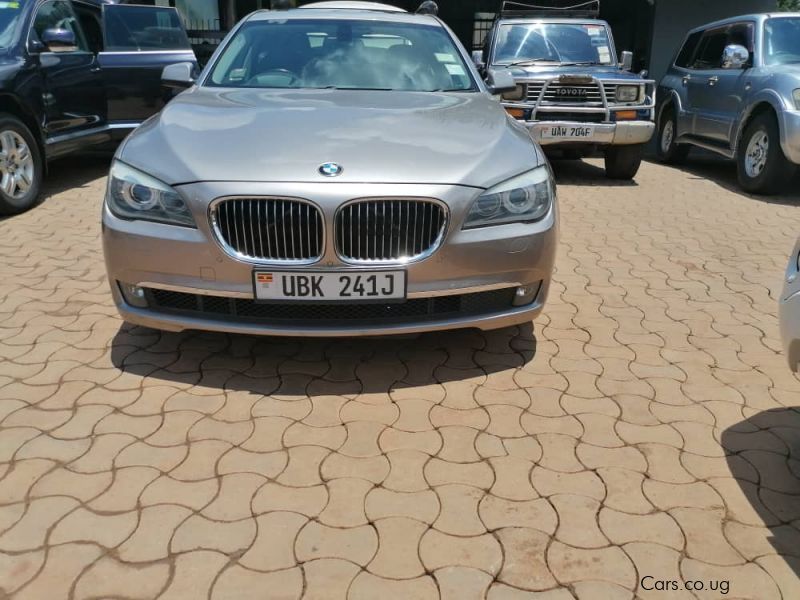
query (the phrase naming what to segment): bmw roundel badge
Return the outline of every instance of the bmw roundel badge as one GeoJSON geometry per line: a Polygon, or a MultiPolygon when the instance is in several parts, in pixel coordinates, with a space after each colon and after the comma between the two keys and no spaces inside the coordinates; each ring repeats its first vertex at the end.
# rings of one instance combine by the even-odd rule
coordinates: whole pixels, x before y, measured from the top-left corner
{"type": "Polygon", "coordinates": [[[319,173],[324,176],[329,177],[336,177],[342,174],[344,169],[341,165],[331,162],[322,164],[319,168],[319,173]]]}

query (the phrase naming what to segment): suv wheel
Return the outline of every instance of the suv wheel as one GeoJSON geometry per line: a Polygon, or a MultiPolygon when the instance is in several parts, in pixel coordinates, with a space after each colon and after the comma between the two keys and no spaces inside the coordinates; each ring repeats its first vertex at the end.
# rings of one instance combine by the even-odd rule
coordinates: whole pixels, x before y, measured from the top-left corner
{"type": "Polygon", "coordinates": [[[33,206],[39,194],[42,180],[43,166],[40,151],[30,130],[18,119],[8,114],[0,114],[0,214],[10,215],[24,212],[33,206]]]}
{"type": "Polygon", "coordinates": [[[670,106],[664,109],[659,120],[658,133],[657,156],[661,162],[672,164],[677,164],[685,161],[688,156],[690,150],[689,146],[676,143],[677,133],[677,120],[674,108],[670,106]]]}
{"type": "Polygon", "coordinates": [[[747,126],[739,146],[737,158],[738,174],[739,183],[744,190],[751,193],[769,195],[777,193],[793,175],[795,166],[786,159],[781,148],[779,131],[777,121],[773,115],[766,113],[758,116],[747,126]]]}
{"type": "Polygon", "coordinates": [[[635,145],[611,146],[605,150],[605,164],[606,176],[611,179],[624,180],[630,180],[634,178],[638,172],[644,155],[645,144],[639,144],[635,145]]]}

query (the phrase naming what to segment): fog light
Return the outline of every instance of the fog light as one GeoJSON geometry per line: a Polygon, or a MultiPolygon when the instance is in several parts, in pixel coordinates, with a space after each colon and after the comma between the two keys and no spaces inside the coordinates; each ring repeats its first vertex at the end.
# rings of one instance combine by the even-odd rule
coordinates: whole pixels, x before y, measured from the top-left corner
{"type": "Polygon", "coordinates": [[[517,287],[515,294],[513,305],[518,307],[530,305],[534,302],[538,294],[540,287],[540,283],[530,285],[517,287]]]}
{"type": "Polygon", "coordinates": [[[637,120],[637,111],[617,111],[616,115],[617,121],[624,120],[637,120]]]}
{"type": "Polygon", "coordinates": [[[126,303],[132,306],[140,308],[147,308],[147,302],[144,289],[138,286],[121,282],[119,282],[119,286],[126,303]]]}

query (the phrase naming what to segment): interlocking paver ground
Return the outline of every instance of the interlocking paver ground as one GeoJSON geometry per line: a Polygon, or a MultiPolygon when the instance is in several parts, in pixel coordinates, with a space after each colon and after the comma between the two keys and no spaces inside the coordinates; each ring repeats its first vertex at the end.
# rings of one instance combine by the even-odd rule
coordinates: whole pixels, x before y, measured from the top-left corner
{"type": "Polygon", "coordinates": [[[422,598],[707,598],[718,597],[759,598],[800,598],[800,381],[789,373],[779,349],[775,303],[788,253],[800,228],[800,197],[753,199],[736,191],[731,164],[707,159],[681,170],[646,164],[635,184],[611,184],[594,161],[559,163],[563,237],[550,302],[537,324],[482,334],[474,331],[432,334],[413,339],[331,340],[277,339],[194,333],[162,333],[122,324],[111,305],[99,244],[99,214],[108,160],[89,158],[54,165],[43,204],[24,215],[0,221],[0,597],[27,598],[422,598]],[[706,590],[686,591],[682,581],[702,581],[706,590]],[[656,581],[677,581],[677,590],[658,591],[656,581]]]}

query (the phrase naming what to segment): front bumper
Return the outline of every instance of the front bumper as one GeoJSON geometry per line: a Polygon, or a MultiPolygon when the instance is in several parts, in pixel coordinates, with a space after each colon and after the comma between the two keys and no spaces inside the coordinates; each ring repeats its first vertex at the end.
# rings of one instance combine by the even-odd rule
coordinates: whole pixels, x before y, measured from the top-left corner
{"type": "Polygon", "coordinates": [[[630,121],[598,124],[592,123],[568,121],[529,121],[524,123],[528,128],[533,139],[542,146],[559,145],[627,145],[644,144],[650,141],[655,131],[655,123],[648,121],[630,121]],[[553,138],[546,134],[556,128],[564,128],[568,130],[577,127],[593,127],[592,135],[582,138],[553,138]]]}
{"type": "Polygon", "coordinates": [[[792,371],[796,372],[800,371],[800,263],[800,240],[798,240],[790,258],[789,264],[787,268],[784,287],[779,305],[780,330],[786,357],[792,371]]]}
{"type": "Polygon", "coordinates": [[[781,135],[781,145],[787,159],[793,163],[800,165],[800,111],[781,111],[780,116],[782,122],[780,127],[781,135]]]}
{"type": "Polygon", "coordinates": [[[282,336],[350,336],[402,334],[461,328],[495,329],[531,321],[540,313],[546,300],[554,264],[558,233],[557,204],[543,220],[532,224],[515,224],[466,231],[460,230],[468,209],[481,190],[451,186],[347,184],[271,184],[237,183],[235,193],[242,196],[304,197],[313,201],[322,209],[326,225],[326,252],[321,260],[307,267],[311,270],[349,271],[405,268],[408,279],[408,299],[414,301],[536,285],[540,291],[528,306],[511,306],[483,313],[433,315],[399,322],[376,319],[344,321],[284,320],[239,320],[211,313],[165,311],[153,306],[138,308],[125,301],[117,282],[122,282],[150,289],[226,299],[253,304],[253,268],[303,270],[297,266],[246,262],[228,255],[216,241],[209,223],[207,207],[212,199],[231,195],[231,183],[199,183],[179,188],[194,215],[198,229],[119,219],[105,208],[103,212],[103,245],[112,294],[122,318],[132,323],[173,332],[190,329],[282,336]],[[332,225],[336,208],[351,198],[386,197],[436,197],[449,206],[450,222],[445,239],[437,251],[427,259],[404,266],[392,265],[357,266],[340,261],[334,249],[332,225]]]}

